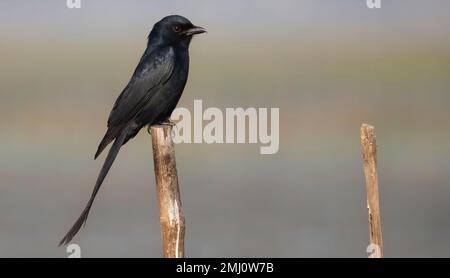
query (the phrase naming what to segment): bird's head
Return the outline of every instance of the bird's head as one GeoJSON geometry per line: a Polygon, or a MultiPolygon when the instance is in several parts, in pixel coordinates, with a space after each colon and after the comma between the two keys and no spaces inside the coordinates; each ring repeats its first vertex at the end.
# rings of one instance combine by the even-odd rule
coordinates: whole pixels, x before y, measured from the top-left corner
{"type": "Polygon", "coordinates": [[[160,44],[160,43],[167,44],[174,46],[188,47],[191,40],[193,36],[199,34],[207,32],[204,28],[193,25],[187,18],[177,15],[172,15],[164,18],[155,24],[149,36],[149,43],[153,43],[160,44]]]}

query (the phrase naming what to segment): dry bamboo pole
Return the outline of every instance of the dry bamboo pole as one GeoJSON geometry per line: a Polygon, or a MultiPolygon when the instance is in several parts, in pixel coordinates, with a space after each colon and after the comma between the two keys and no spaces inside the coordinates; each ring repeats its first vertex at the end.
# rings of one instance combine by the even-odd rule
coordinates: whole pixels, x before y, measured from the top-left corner
{"type": "Polygon", "coordinates": [[[383,249],[382,234],[378,185],[377,162],[377,149],[375,132],[375,128],[367,124],[363,124],[361,127],[360,134],[362,148],[362,152],[365,176],[366,181],[367,201],[368,214],[370,238],[370,244],[367,251],[369,252],[373,252],[370,257],[373,258],[383,258],[383,249]]]}
{"type": "Polygon", "coordinates": [[[153,149],[155,178],[160,212],[160,221],[163,245],[163,254],[165,258],[184,258],[184,253],[185,221],[180,195],[175,158],[175,154],[174,145],[171,134],[172,129],[172,125],[155,125],[151,127],[151,133],[153,149]]]}

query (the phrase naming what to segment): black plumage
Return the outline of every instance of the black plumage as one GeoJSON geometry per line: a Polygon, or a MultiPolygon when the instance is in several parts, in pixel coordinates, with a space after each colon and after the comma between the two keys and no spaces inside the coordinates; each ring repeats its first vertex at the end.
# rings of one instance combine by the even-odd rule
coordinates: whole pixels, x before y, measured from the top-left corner
{"type": "Polygon", "coordinates": [[[86,221],[95,197],[102,183],[113,163],[122,145],[135,136],[142,127],[167,121],[178,103],[187,81],[189,68],[189,45],[193,36],[205,32],[203,28],[195,26],[186,18],[174,15],[166,17],[155,24],[148,38],[148,45],[130,81],[117,99],[109,116],[106,133],[99,145],[95,157],[96,159],[108,145],[114,141],[97,179],[91,198],[80,216],[73,226],[61,241],[60,245],[69,243],[86,221]]]}

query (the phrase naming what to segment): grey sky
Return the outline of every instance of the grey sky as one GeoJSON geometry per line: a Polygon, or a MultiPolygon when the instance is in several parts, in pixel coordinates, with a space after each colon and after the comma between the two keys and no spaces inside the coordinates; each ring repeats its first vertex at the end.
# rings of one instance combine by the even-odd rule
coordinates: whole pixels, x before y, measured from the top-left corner
{"type": "Polygon", "coordinates": [[[287,0],[282,1],[254,0],[246,1],[228,0],[212,1],[200,0],[186,1],[176,0],[160,1],[138,0],[129,1],[109,0],[82,0],[82,9],[78,10],[66,9],[65,0],[44,0],[38,1],[24,0],[0,1],[0,31],[34,35],[38,32],[58,32],[58,35],[70,34],[71,30],[89,29],[87,34],[94,35],[97,30],[107,35],[119,32],[136,32],[141,34],[143,30],[150,30],[152,24],[163,16],[170,14],[182,14],[197,22],[205,24],[212,30],[221,30],[221,33],[232,35],[267,36],[267,32],[275,33],[279,36],[289,37],[299,30],[313,31],[317,33],[331,28],[343,32],[348,29],[377,25],[383,32],[398,31],[447,34],[450,29],[450,1],[442,0],[383,0],[381,10],[371,10],[366,7],[365,0],[348,0],[344,1],[326,0],[305,0],[301,1],[287,0]]]}

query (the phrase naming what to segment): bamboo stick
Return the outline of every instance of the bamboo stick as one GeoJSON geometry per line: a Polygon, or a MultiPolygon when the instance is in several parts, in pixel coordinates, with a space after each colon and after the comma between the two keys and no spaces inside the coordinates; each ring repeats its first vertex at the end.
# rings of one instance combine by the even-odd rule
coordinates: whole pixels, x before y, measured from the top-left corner
{"type": "Polygon", "coordinates": [[[175,158],[175,154],[174,145],[171,134],[172,129],[172,125],[155,125],[151,127],[152,144],[153,146],[154,166],[156,183],[160,214],[160,221],[163,245],[163,255],[167,258],[184,258],[184,252],[185,220],[180,195],[175,158]]]}
{"type": "Polygon", "coordinates": [[[383,258],[383,247],[380,210],[378,185],[377,162],[377,148],[375,132],[375,128],[367,124],[363,124],[360,131],[365,177],[366,181],[367,201],[368,215],[369,221],[370,243],[367,251],[372,252],[371,258],[383,258]]]}

